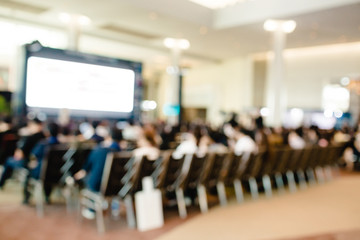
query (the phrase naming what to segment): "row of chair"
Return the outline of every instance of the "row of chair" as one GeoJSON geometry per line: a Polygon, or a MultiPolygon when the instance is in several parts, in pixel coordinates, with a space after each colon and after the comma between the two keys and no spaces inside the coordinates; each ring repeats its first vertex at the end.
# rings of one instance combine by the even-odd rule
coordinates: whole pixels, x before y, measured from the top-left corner
{"type": "MultiPolygon", "coordinates": [[[[284,192],[284,178],[288,184],[290,191],[297,191],[297,180],[300,188],[305,188],[307,183],[311,184],[317,181],[321,182],[331,177],[331,166],[335,165],[344,150],[344,145],[332,145],[327,147],[311,146],[301,149],[292,149],[288,147],[272,148],[268,150],[262,149],[255,153],[245,154],[238,156],[232,152],[220,153],[208,153],[203,156],[191,155],[186,155],[179,159],[173,159],[171,150],[163,151],[159,159],[155,161],[150,161],[146,157],[138,158],[133,157],[132,152],[117,152],[108,154],[105,165],[101,183],[100,192],[96,193],[83,189],[80,195],[80,204],[85,207],[95,209],[98,231],[103,233],[105,229],[103,207],[109,199],[116,198],[125,201],[127,219],[129,227],[135,227],[135,217],[133,205],[133,195],[142,188],[141,179],[146,176],[153,176],[154,185],[164,193],[174,193],[177,203],[180,217],[185,218],[187,214],[185,197],[189,192],[192,197],[196,195],[202,213],[208,211],[207,191],[215,189],[219,198],[220,205],[227,205],[228,198],[225,187],[234,186],[235,196],[238,202],[244,201],[243,183],[248,183],[252,198],[256,199],[259,195],[259,185],[263,188],[266,196],[271,197],[273,185],[280,192],[284,192]]],[[[84,160],[93,146],[83,146],[70,147],[66,146],[52,146],[49,150],[43,166],[41,178],[38,183],[41,193],[41,185],[48,184],[58,185],[64,183],[64,179],[79,170],[84,160]]],[[[39,197],[39,209],[43,208],[39,197]]],[[[78,191],[73,189],[72,193],[78,191]]]]}

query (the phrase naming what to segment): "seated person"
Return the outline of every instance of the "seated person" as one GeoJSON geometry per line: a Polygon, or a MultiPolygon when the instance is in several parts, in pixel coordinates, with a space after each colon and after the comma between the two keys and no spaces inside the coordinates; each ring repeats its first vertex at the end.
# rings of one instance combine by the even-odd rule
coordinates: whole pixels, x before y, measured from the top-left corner
{"type": "Polygon", "coordinates": [[[228,152],[228,148],[222,143],[224,142],[223,139],[224,137],[220,132],[216,131],[210,131],[209,135],[208,136],[208,152],[217,153],[224,153],[228,152]]]}
{"type": "Polygon", "coordinates": [[[159,145],[156,139],[156,135],[157,136],[155,131],[151,129],[144,129],[143,133],[139,138],[137,142],[137,148],[133,150],[133,155],[137,161],[138,160],[140,159],[144,156],[146,156],[148,160],[154,161],[158,159],[160,155],[159,145]]]}
{"type": "Polygon", "coordinates": [[[235,134],[236,142],[233,150],[235,154],[239,156],[240,155],[245,154],[243,155],[248,155],[253,152],[256,152],[257,150],[257,146],[255,142],[251,137],[246,129],[242,128],[239,128],[236,132],[235,134]]]}
{"type": "MultiPolygon", "coordinates": [[[[25,188],[28,188],[29,178],[39,179],[43,160],[45,156],[46,151],[47,147],[52,145],[59,144],[58,136],[59,132],[59,126],[55,123],[49,123],[46,128],[45,133],[47,137],[46,139],[42,140],[38,143],[35,146],[31,152],[30,156],[29,169],[30,173],[27,178],[25,182],[25,188]]],[[[51,192],[51,186],[45,183],[44,182],[45,199],[47,203],[50,203],[49,199],[51,192]]],[[[25,189],[24,203],[28,203],[30,196],[30,192],[25,189]]]]}
{"type": "Polygon", "coordinates": [[[302,137],[300,133],[301,132],[303,132],[299,130],[291,130],[289,133],[288,138],[288,142],[289,146],[293,149],[301,149],[305,147],[306,146],[306,142],[305,141],[302,137]]]}
{"type": "Polygon", "coordinates": [[[180,143],[172,154],[173,158],[178,159],[182,158],[184,155],[197,153],[199,156],[203,156],[206,154],[207,150],[207,143],[206,145],[207,139],[203,129],[200,125],[196,125],[191,127],[191,128],[188,132],[184,134],[184,138],[182,142],[180,143]]]}
{"type": "Polygon", "coordinates": [[[110,134],[110,130],[106,136],[105,135],[104,141],[100,142],[91,152],[84,165],[83,168],[74,175],[75,180],[83,180],[85,184],[86,188],[97,193],[100,189],[101,181],[104,167],[105,165],[106,157],[109,152],[113,152],[120,151],[121,149],[119,144],[122,139],[122,134],[121,130],[117,129],[113,129],[110,134]]]}
{"type": "MultiPolygon", "coordinates": [[[[76,173],[75,172],[74,179],[77,181],[82,181],[85,183],[85,187],[91,191],[96,192],[100,191],[101,182],[106,160],[107,154],[110,152],[114,152],[121,151],[120,144],[123,138],[121,130],[114,128],[106,134],[104,134],[104,140],[97,145],[91,152],[88,157],[82,169],[76,173]]],[[[82,215],[88,219],[92,219],[96,216],[92,209],[84,208],[82,211],[82,215]]]]}
{"type": "Polygon", "coordinates": [[[5,116],[0,119],[0,141],[2,141],[4,135],[5,136],[7,134],[17,134],[15,128],[12,123],[12,118],[9,116],[5,116]]]}
{"type": "Polygon", "coordinates": [[[0,118],[0,165],[3,165],[8,157],[12,156],[14,153],[18,139],[18,137],[16,129],[13,125],[12,122],[12,118],[9,116],[5,116],[0,118]]]}
{"type": "Polygon", "coordinates": [[[45,137],[43,130],[43,124],[39,119],[35,118],[35,119],[29,121],[27,127],[26,131],[28,135],[22,137],[18,142],[17,147],[13,156],[7,159],[4,165],[4,170],[0,179],[0,188],[2,188],[6,182],[6,180],[10,178],[14,169],[26,168],[29,161],[30,154],[35,145],[41,140],[45,137]]]}

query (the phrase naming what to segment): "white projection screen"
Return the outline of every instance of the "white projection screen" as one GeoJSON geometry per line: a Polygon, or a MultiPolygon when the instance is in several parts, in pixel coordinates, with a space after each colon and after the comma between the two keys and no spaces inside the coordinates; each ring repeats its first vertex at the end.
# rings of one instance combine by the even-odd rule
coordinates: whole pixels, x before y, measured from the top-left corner
{"type": "MultiPolygon", "coordinates": [[[[45,113],[54,115],[63,109],[67,109],[72,116],[97,117],[127,118],[133,115],[136,90],[136,81],[137,77],[136,72],[125,64],[117,64],[116,59],[100,58],[100,61],[107,61],[111,64],[99,64],[95,61],[91,62],[73,60],[64,58],[60,58],[44,56],[34,54],[26,59],[24,101],[27,111],[40,111],[45,113]]],[[[47,53],[52,51],[52,49],[44,48],[47,53]]],[[[63,53],[59,49],[57,53],[63,53]]]]}

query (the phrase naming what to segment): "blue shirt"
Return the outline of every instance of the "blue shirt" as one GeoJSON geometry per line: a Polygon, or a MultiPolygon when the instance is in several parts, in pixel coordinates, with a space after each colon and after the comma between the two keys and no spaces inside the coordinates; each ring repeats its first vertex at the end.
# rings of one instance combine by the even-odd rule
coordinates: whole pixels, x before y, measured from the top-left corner
{"type": "Polygon", "coordinates": [[[41,168],[46,149],[48,146],[56,144],[59,144],[59,142],[57,138],[52,136],[41,142],[37,143],[31,152],[31,154],[35,156],[38,162],[37,166],[33,169],[30,170],[30,176],[36,179],[39,179],[40,177],[41,168]]]}
{"type": "Polygon", "coordinates": [[[104,168],[107,154],[110,152],[114,152],[119,151],[121,150],[117,142],[111,142],[113,143],[109,146],[105,147],[100,144],[95,148],[92,150],[87,159],[83,168],[87,173],[85,180],[85,183],[88,189],[92,191],[98,192],[100,189],[101,181],[104,168]]]}

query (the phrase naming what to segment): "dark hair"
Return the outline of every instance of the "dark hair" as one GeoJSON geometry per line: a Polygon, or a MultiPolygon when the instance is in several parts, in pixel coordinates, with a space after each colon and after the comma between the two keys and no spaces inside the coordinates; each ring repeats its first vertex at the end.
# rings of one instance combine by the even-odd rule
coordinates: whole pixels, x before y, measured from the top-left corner
{"type": "Polygon", "coordinates": [[[11,124],[12,122],[12,117],[10,116],[3,116],[1,119],[2,121],[8,124],[11,124]]]}
{"type": "Polygon", "coordinates": [[[150,130],[145,130],[144,132],[144,136],[145,138],[152,146],[157,147],[157,143],[155,139],[155,132],[150,130]]]}
{"type": "Polygon", "coordinates": [[[94,120],[91,124],[94,129],[100,124],[100,121],[98,120],[94,120]]]}
{"type": "Polygon", "coordinates": [[[303,137],[303,128],[301,127],[299,127],[295,129],[296,134],[300,136],[301,137],[303,137]]]}
{"type": "Polygon", "coordinates": [[[216,143],[222,143],[223,141],[224,135],[221,133],[217,131],[209,131],[209,137],[216,143]]]}
{"type": "Polygon", "coordinates": [[[57,124],[53,122],[52,122],[48,124],[47,127],[48,130],[51,136],[57,136],[59,132],[59,128],[58,124],[57,124]]]}
{"type": "Polygon", "coordinates": [[[35,117],[35,118],[30,120],[30,121],[35,123],[37,124],[41,124],[44,122],[37,117],[35,117]]]}
{"type": "Polygon", "coordinates": [[[190,128],[190,132],[195,136],[196,140],[196,145],[199,145],[201,137],[203,136],[203,131],[201,126],[197,124],[196,125],[192,125],[190,128]]]}
{"type": "Polygon", "coordinates": [[[122,130],[121,130],[117,128],[112,128],[111,131],[111,136],[113,140],[120,141],[123,139],[122,130]]]}

